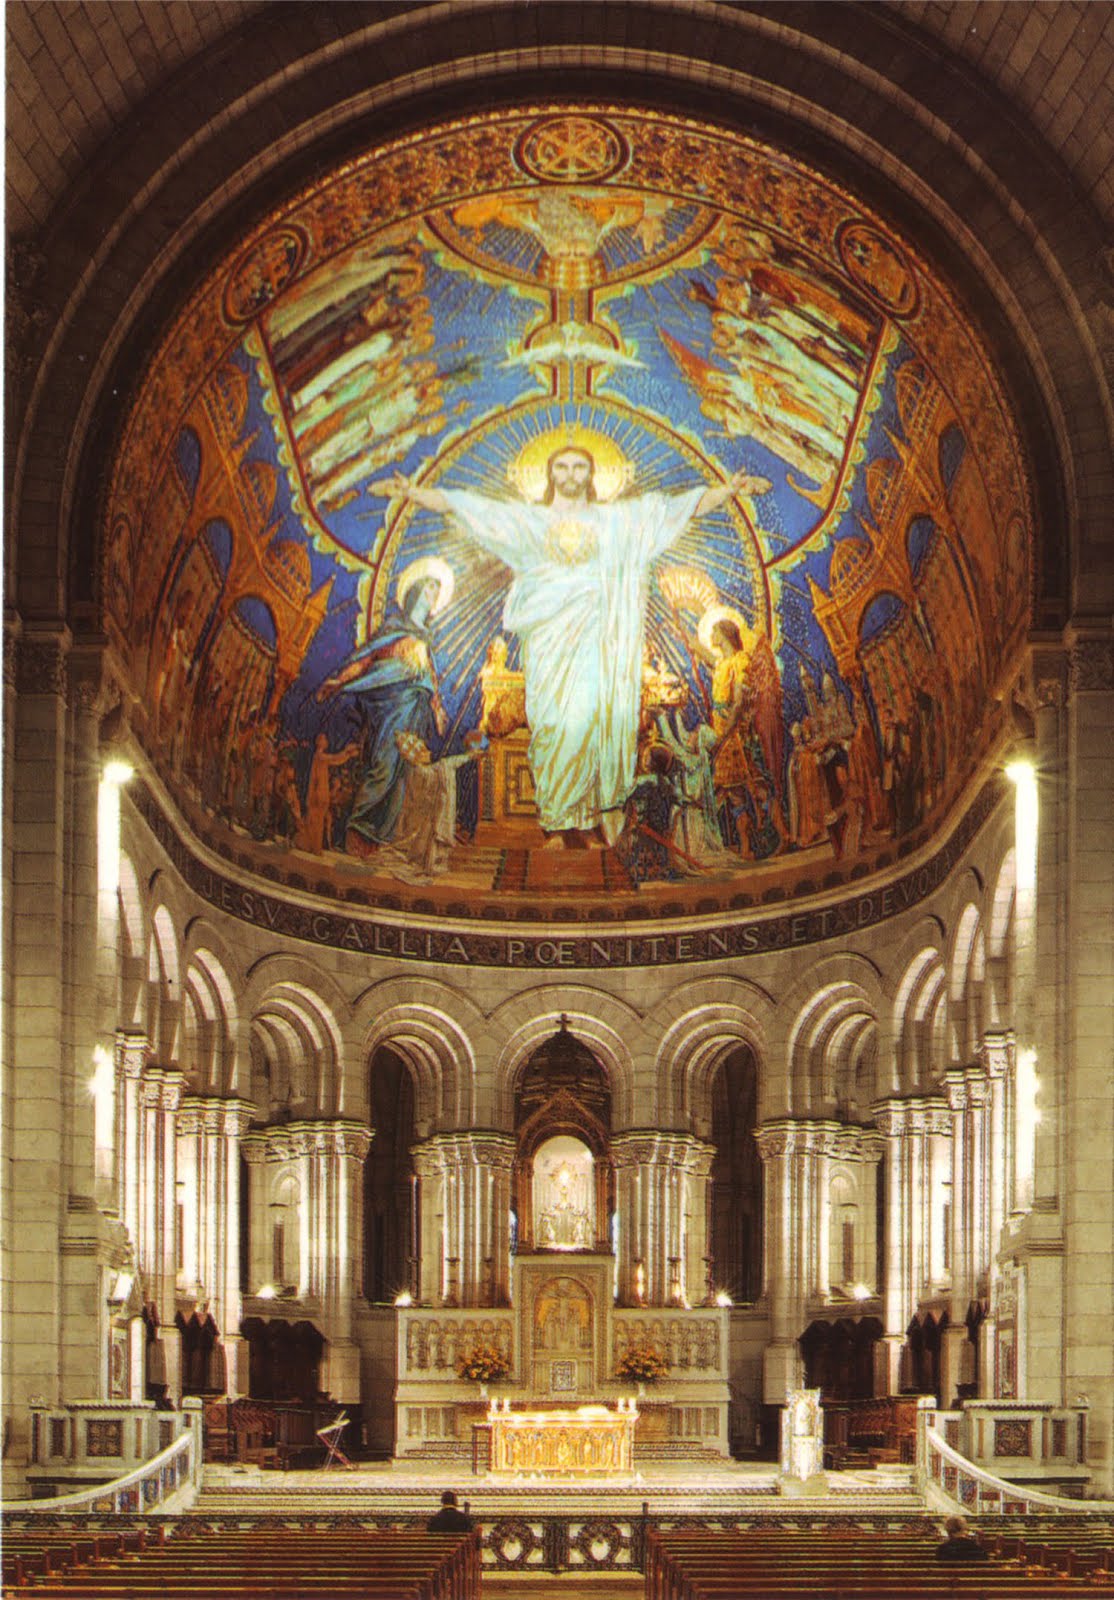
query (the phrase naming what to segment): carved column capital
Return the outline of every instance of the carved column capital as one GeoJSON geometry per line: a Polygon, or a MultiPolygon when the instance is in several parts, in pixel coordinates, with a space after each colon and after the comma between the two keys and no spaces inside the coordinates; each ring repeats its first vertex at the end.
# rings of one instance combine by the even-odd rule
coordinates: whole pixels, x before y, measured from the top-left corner
{"type": "Polygon", "coordinates": [[[952,1131],[952,1123],[949,1106],[946,1100],[941,1097],[919,1097],[911,1103],[911,1130],[921,1135],[950,1135],[952,1131]]]}
{"type": "Polygon", "coordinates": [[[1030,668],[1033,702],[1037,710],[1054,711],[1061,709],[1066,704],[1069,679],[1069,653],[1060,643],[1033,646],[1030,658],[1030,668]]]}
{"type": "Polygon", "coordinates": [[[810,1124],[794,1119],[783,1118],[761,1124],[754,1131],[754,1137],[761,1157],[764,1162],[801,1151],[808,1147],[810,1124]]]}
{"type": "Polygon", "coordinates": [[[416,1176],[423,1180],[429,1180],[439,1175],[441,1170],[441,1163],[437,1151],[431,1147],[429,1140],[411,1147],[411,1156],[414,1166],[416,1176]]]}
{"type": "Polygon", "coordinates": [[[611,1143],[611,1154],[617,1168],[627,1168],[642,1165],[651,1165],[657,1160],[658,1138],[656,1134],[641,1132],[632,1132],[613,1136],[611,1143]]]}
{"type": "Polygon", "coordinates": [[[990,1079],[1004,1078],[1013,1071],[1016,1047],[1015,1037],[1012,1030],[987,1030],[984,1034],[980,1052],[980,1061],[990,1079]]]}
{"type": "Polygon", "coordinates": [[[949,1102],[941,1097],[914,1096],[902,1099],[895,1097],[879,1102],[872,1108],[876,1123],[883,1134],[888,1137],[907,1135],[921,1137],[932,1134],[947,1134],[951,1132],[949,1102]]]}
{"type": "Polygon", "coordinates": [[[103,668],[103,645],[83,644],[70,648],[67,661],[69,703],[79,712],[86,715],[99,715],[107,706],[106,685],[103,668]]]}
{"type": "Polygon", "coordinates": [[[908,1102],[892,1097],[874,1103],[871,1109],[875,1123],[882,1135],[888,1139],[900,1137],[905,1133],[908,1123],[908,1102]]]}
{"type": "Polygon", "coordinates": [[[968,1087],[965,1069],[958,1067],[948,1068],[944,1076],[946,1098],[949,1110],[953,1113],[960,1113],[966,1110],[968,1103],[968,1087]]]}
{"type": "Polygon", "coordinates": [[[226,1136],[239,1138],[246,1134],[257,1112],[254,1104],[238,1099],[232,1099],[221,1102],[222,1112],[222,1121],[221,1130],[226,1136]]]}
{"type": "Polygon", "coordinates": [[[204,1103],[197,1097],[192,1095],[183,1095],[179,1105],[177,1123],[178,1132],[187,1135],[196,1135],[201,1133],[203,1126],[202,1108],[204,1103]]]}
{"type": "Polygon", "coordinates": [[[242,1155],[249,1166],[254,1167],[265,1165],[269,1157],[267,1136],[262,1132],[257,1131],[246,1134],[241,1138],[240,1147],[242,1155]]]}
{"type": "Polygon", "coordinates": [[[332,1134],[333,1150],[341,1158],[362,1163],[369,1152],[375,1131],[353,1120],[344,1120],[333,1123],[332,1134]]]}
{"type": "Polygon", "coordinates": [[[965,1071],[968,1103],[971,1108],[984,1107],[990,1103],[992,1090],[990,1082],[983,1067],[978,1065],[968,1067],[965,1071]]]}
{"type": "Polygon", "coordinates": [[[880,1159],[884,1145],[884,1139],[878,1129],[840,1124],[831,1137],[831,1154],[839,1160],[872,1164],[880,1159]]]}
{"type": "Polygon", "coordinates": [[[176,1112],[180,1104],[185,1086],[184,1074],[174,1069],[163,1069],[161,1076],[161,1085],[160,1108],[165,1112],[176,1112]]]}
{"type": "Polygon", "coordinates": [[[477,1132],[467,1136],[470,1142],[472,1156],[477,1165],[495,1171],[510,1171],[513,1167],[515,1155],[515,1141],[512,1136],[490,1131],[477,1132]]]}
{"type": "Polygon", "coordinates": [[[149,1055],[149,1042],[146,1033],[118,1030],[116,1035],[115,1052],[117,1072],[127,1078],[138,1079],[143,1073],[149,1055]]]}
{"type": "Polygon", "coordinates": [[[141,1104],[148,1109],[159,1109],[162,1098],[161,1070],[156,1069],[139,1080],[139,1093],[141,1104]]]}

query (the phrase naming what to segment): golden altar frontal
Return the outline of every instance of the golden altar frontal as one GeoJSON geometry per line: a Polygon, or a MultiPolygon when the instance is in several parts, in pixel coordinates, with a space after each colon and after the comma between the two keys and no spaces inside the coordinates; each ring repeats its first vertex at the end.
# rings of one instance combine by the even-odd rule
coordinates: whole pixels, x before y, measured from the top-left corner
{"type": "Polygon", "coordinates": [[[590,1404],[571,1409],[511,1411],[508,1404],[493,1403],[486,1418],[490,1433],[490,1471],[511,1474],[542,1474],[548,1476],[591,1476],[605,1474],[629,1474],[632,1470],[634,1429],[638,1416],[633,1399],[619,1402],[617,1408],[590,1404]]]}

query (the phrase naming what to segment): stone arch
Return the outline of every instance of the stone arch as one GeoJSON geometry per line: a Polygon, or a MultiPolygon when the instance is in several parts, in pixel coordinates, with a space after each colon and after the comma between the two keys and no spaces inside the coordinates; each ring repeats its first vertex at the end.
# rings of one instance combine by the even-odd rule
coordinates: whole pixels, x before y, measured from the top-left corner
{"type": "Polygon", "coordinates": [[[847,1026],[849,1019],[858,1015],[870,1023],[876,1035],[883,1012],[880,972],[867,958],[849,951],[822,959],[779,1000],[778,1011],[784,1043],[784,1079],[780,1087],[781,1106],[772,1080],[770,1087],[770,1104],[762,1107],[763,1120],[779,1115],[798,1116],[829,1115],[834,1108],[836,1065],[842,1051],[854,1045],[858,1033],[847,1026]]]}
{"type": "Polygon", "coordinates": [[[144,1026],[146,1014],[145,972],[145,953],[147,949],[147,932],[143,899],[134,862],[126,850],[121,848],[117,896],[118,906],[116,1020],[118,1026],[135,1029],[144,1026]]]}
{"type": "Polygon", "coordinates": [[[946,1063],[938,1063],[934,1056],[932,1027],[929,1021],[944,983],[945,971],[943,954],[944,930],[937,918],[930,916],[921,919],[894,953],[894,971],[899,973],[892,1005],[892,1036],[894,1043],[893,1078],[888,1092],[906,1094],[924,1092],[929,1082],[946,1063]]]}
{"type": "Polygon", "coordinates": [[[153,1059],[164,1065],[177,1061],[179,1052],[182,1002],[178,938],[173,917],[165,901],[160,897],[153,906],[149,923],[147,962],[147,1005],[148,1033],[153,1059]]]}
{"type": "Polygon", "coordinates": [[[345,1036],[341,1020],[349,1021],[348,1004],[335,980],[308,960],[287,956],[263,958],[250,969],[242,1005],[242,1016],[251,1020],[254,1098],[260,1072],[265,1081],[275,1071],[283,1083],[272,1080],[271,1088],[298,1116],[312,1118],[347,1115],[344,1078],[345,1036]]]}
{"type": "Polygon", "coordinates": [[[1011,953],[1016,923],[1016,850],[1012,845],[1004,851],[992,880],[993,886],[987,904],[987,1022],[998,1027],[1012,1013],[1012,970],[1011,953]]]}
{"type": "Polygon", "coordinates": [[[655,1124],[692,1132],[698,1137],[709,1138],[711,1123],[711,1093],[715,1072],[729,1050],[744,1042],[754,1057],[761,1085],[767,1050],[767,1031],[775,1013],[771,995],[749,981],[729,976],[683,982],[650,1012],[645,1019],[647,1030],[661,1029],[655,1052],[655,1124]]]}
{"type": "Polygon", "coordinates": [[[964,905],[959,915],[949,946],[947,960],[949,1011],[949,1047],[952,1061],[963,1062],[969,1057],[969,987],[972,961],[981,924],[979,903],[972,897],[964,905]]]}
{"type": "Polygon", "coordinates": [[[562,1016],[567,1017],[570,1032],[593,1052],[606,1071],[611,1089],[613,1134],[631,1126],[636,1113],[633,1088],[636,1053],[631,1041],[641,1044],[644,1030],[639,1013],[619,999],[583,984],[542,984],[517,995],[493,1012],[490,1022],[499,1039],[493,1068],[493,1103],[499,1128],[513,1127],[514,1089],[519,1071],[537,1048],[558,1029],[562,1016]]]}
{"type": "Polygon", "coordinates": [[[200,942],[197,929],[191,929],[183,952],[185,971],[183,990],[183,1010],[184,1068],[196,1084],[198,1092],[228,1096],[238,1092],[236,1050],[238,1027],[238,1010],[233,986],[222,958],[205,942],[200,942]]]}
{"type": "Polygon", "coordinates": [[[483,1015],[471,1000],[455,987],[434,980],[406,975],[392,978],[362,992],[352,1006],[360,1042],[358,1056],[366,1085],[367,1069],[377,1047],[388,1044],[405,1062],[413,1079],[415,1128],[421,1139],[432,1133],[474,1126],[477,1112],[475,1039],[483,1026],[483,1015]]]}

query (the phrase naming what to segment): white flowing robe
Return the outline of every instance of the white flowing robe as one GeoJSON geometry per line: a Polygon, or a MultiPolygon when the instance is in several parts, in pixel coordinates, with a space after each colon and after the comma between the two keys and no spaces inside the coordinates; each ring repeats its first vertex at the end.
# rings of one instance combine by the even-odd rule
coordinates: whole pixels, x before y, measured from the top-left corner
{"type": "Polygon", "coordinates": [[[581,503],[572,508],[496,501],[469,491],[443,490],[452,515],[468,536],[508,565],[515,576],[504,606],[504,626],[520,637],[531,765],[540,823],[545,830],[590,829],[603,821],[617,827],[620,809],[635,781],[648,575],[651,562],[677,539],[694,515],[704,487],[700,486],[677,495],[650,494],[613,503],[581,503]]]}

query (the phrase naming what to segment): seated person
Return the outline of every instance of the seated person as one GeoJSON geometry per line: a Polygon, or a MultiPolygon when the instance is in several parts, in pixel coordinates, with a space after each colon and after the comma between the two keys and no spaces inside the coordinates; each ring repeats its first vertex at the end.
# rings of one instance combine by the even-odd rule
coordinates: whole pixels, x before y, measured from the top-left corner
{"type": "Polygon", "coordinates": [[[936,1549],[936,1559],[943,1562],[961,1563],[985,1561],[988,1557],[988,1553],[977,1540],[969,1535],[965,1519],[961,1516],[956,1515],[948,1518],[945,1523],[946,1538],[936,1549]]]}
{"type": "Polygon", "coordinates": [[[460,1532],[473,1531],[473,1522],[471,1517],[459,1509],[455,1490],[445,1490],[441,1496],[441,1509],[427,1521],[427,1531],[436,1532],[460,1532]]]}

